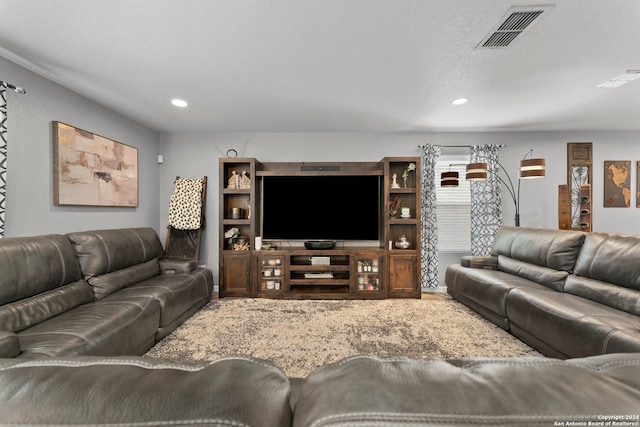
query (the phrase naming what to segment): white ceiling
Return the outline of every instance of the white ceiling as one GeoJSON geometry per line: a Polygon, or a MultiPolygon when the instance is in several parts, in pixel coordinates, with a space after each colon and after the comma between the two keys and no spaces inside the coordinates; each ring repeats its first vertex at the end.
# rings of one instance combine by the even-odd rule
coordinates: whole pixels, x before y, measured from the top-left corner
{"type": "Polygon", "coordinates": [[[640,130],[640,79],[616,89],[595,88],[598,84],[632,69],[640,69],[640,0],[629,0],[467,0],[0,0],[0,55],[158,131],[177,132],[260,131],[264,132],[367,131],[573,130],[640,130]],[[506,49],[475,49],[481,41],[498,23],[512,6],[554,5],[506,49]],[[169,104],[175,96],[189,101],[189,107],[181,110],[169,104]],[[468,104],[456,107],[450,101],[463,96],[471,99],[468,104]]]}

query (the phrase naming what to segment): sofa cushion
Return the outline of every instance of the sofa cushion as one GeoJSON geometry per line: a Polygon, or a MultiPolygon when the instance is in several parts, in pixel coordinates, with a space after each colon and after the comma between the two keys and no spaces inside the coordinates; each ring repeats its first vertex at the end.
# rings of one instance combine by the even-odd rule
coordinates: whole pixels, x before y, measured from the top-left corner
{"type": "MultiPolygon", "coordinates": [[[[447,286],[447,291],[455,298],[465,302],[472,301],[502,319],[507,319],[506,300],[508,294],[512,289],[520,287],[530,287],[542,289],[549,289],[528,279],[501,271],[463,267],[459,263],[448,266],[445,275],[445,282],[447,286]]],[[[490,318],[488,319],[496,323],[496,319],[490,318]]],[[[473,309],[477,311],[475,307],[469,306],[473,309]]]]}
{"type": "Polygon", "coordinates": [[[0,331],[0,358],[12,358],[18,356],[20,353],[20,347],[19,340],[16,334],[11,332],[4,331],[0,331]]]}
{"type": "Polygon", "coordinates": [[[494,238],[491,254],[495,256],[502,255],[529,263],[557,270],[572,272],[581,246],[584,239],[585,233],[577,231],[565,230],[552,230],[516,227],[501,227],[494,238]]]}
{"type": "Polygon", "coordinates": [[[78,426],[82,425],[107,426],[259,426],[282,427],[291,425],[291,409],[289,403],[290,386],[287,378],[281,370],[269,362],[246,358],[227,358],[205,363],[183,364],[141,357],[104,358],[89,357],[32,361],[0,360],[0,405],[1,423],[20,425],[78,426]]]}
{"type": "Polygon", "coordinates": [[[73,248],[66,237],[62,235],[45,235],[43,236],[7,238],[0,239],[0,306],[9,303],[33,296],[81,279],[79,265],[73,248]]]}
{"type": "Polygon", "coordinates": [[[125,301],[131,297],[137,298],[142,297],[153,298],[157,300],[160,306],[159,332],[157,339],[161,339],[173,330],[187,318],[204,305],[211,298],[207,294],[207,285],[196,275],[159,275],[123,289],[104,300],[112,302],[121,300],[125,301]]]}
{"type": "Polygon", "coordinates": [[[127,228],[125,229],[101,230],[71,233],[67,235],[77,254],[82,273],[86,279],[118,270],[134,265],[143,263],[162,256],[163,252],[162,245],[155,231],[151,228],[127,228]]]}
{"type": "Polygon", "coordinates": [[[640,236],[634,236],[597,232],[587,234],[576,264],[575,273],[579,275],[633,289],[640,290],[640,236]]]}
{"type": "Polygon", "coordinates": [[[582,297],[635,315],[640,317],[640,290],[631,289],[605,282],[575,275],[570,275],[567,280],[564,291],[568,293],[582,297]]]}
{"type": "Polygon", "coordinates": [[[0,306],[0,324],[3,330],[17,332],[38,324],[48,319],[63,313],[80,305],[93,301],[94,297],[90,287],[83,279],[79,281],[18,301],[0,306]]]}
{"type": "Polygon", "coordinates": [[[159,269],[158,258],[152,260],[98,276],[90,277],[88,281],[92,288],[97,301],[123,288],[151,278],[159,274],[159,269]]]}
{"type": "Polygon", "coordinates": [[[161,274],[179,274],[184,273],[184,274],[192,272],[197,269],[197,262],[194,260],[184,259],[173,257],[164,258],[159,261],[161,274]]]}
{"type": "Polygon", "coordinates": [[[34,358],[83,355],[142,355],[155,344],[155,339],[160,313],[158,302],[151,298],[129,298],[131,299],[110,302],[106,299],[82,305],[18,333],[23,353],[19,357],[34,358]]]}
{"type": "Polygon", "coordinates": [[[452,360],[392,358],[386,359],[370,356],[358,356],[316,369],[310,374],[302,385],[294,410],[293,425],[308,426],[381,426],[551,426],[566,419],[586,426],[589,421],[598,422],[604,414],[637,414],[640,397],[640,358],[636,354],[598,357],[568,361],[543,358],[467,359],[452,360]]]}
{"type": "MultiPolygon", "coordinates": [[[[528,343],[527,336],[519,335],[520,330],[536,338],[555,351],[554,356],[561,354],[567,357],[580,357],[614,352],[608,345],[611,338],[617,331],[629,331],[626,347],[632,351],[640,352],[640,317],[604,305],[578,296],[549,290],[543,291],[524,288],[513,289],[507,297],[507,310],[510,323],[513,327],[512,333],[528,343]]],[[[539,349],[548,355],[544,348],[539,349]]]]}
{"type": "Polygon", "coordinates": [[[562,291],[564,287],[565,281],[568,275],[568,272],[540,266],[511,258],[503,255],[498,255],[498,270],[534,281],[557,291],[562,291]]]}

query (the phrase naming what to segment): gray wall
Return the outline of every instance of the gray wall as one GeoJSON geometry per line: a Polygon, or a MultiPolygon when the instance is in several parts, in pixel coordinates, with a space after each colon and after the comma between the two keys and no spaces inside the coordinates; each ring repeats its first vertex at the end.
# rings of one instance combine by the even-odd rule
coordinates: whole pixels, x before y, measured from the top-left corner
{"type": "MultiPolygon", "coordinates": [[[[517,179],[518,161],[533,147],[535,157],[547,158],[547,176],[543,179],[521,181],[521,226],[557,229],[557,185],[566,183],[566,142],[594,142],[594,222],[594,230],[634,234],[640,234],[640,212],[633,199],[631,208],[603,208],[603,160],[633,160],[640,160],[640,132],[474,132],[470,133],[271,133],[163,134],[160,138],[160,152],[164,154],[165,162],[161,167],[160,201],[166,201],[170,197],[175,176],[193,177],[207,175],[209,180],[207,211],[208,228],[203,249],[203,260],[217,275],[218,253],[217,223],[218,219],[218,160],[230,147],[238,150],[240,157],[254,157],[263,162],[310,161],[377,161],[386,156],[420,156],[418,145],[428,143],[447,145],[498,144],[507,145],[501,151],[501,162],[508,170],[512,178],[517,179]]],[[[513,225],[514,207],[505,190],[503,196],[504,225],[513,225]]],[[[161,224],[167,225],[166,209],[160,209],[161,224]]],[[[458,259],[458,254],[443,256],[443,260],[458,259]]],[[[635,171],[632,175],[632,189],[635,190],[635,171]]]]}
{"type": "Polygon", "coordinates": [[[135,226],[151,226],[157,229],[159,222],[159,186],[157,156],[159,138],[158,134],[81,96],[0,57],[0,79],[25,88],[28,94],[22,95],[7,90],[8,114],[8,140],[7,195],[5,219],[5,237],[67,232],[101,228],[115,228],[135,226]],[[60,121],[134,147],[138,148],[139,184],[139,208],[61,207],[53,205],[52,121],[60,121]]]}
{"type": "MultiPolygon", "coordinates": [[[[25,87],[29,91],[25,96],[7,91],[9,108],[8,131],[8,190],[5,220],[7,237],[103,228],[138,226],[153,226],[165,239],[169,200],[175,176],[192,177],[209,176],[207,219],[209,226],[204,235],[202,259],[217,275],[218,255],[217,223],[218,219],[218,159],[230,148],[237,149],[241,157],[254,157],[263,162],[306,161],[377,161],[386,156],[420,156],[418,145],[428,143],[447,145],[506,144],[501,151],[501,161],[515,179],[518,162],[529,149],[533,147],[535,156],[547,158],[547,175],[544,179],[523,181],[521,195],[521,221],[523,226],[557,228],[557,185],[566,182],[566,142],[594,142],[594,230],[640,234],[640,208],[603,208],[603,160],[633,160],[632,189],[635,192],[635,161],[640,159],[640,132],[480,132],[458,133],[273,133],[159,134],[0,57],[0,79],[25,87]],[[53,207],[51,121],[61,121],[138,148],[139,162],[140,206],[136,208],[53,207]],[[157,165],[158,153],[164,155],[165,164],[157,165]]],[[[514,209],[505,191],[503,201],[505,224],[512,225],[514,209]]],[[[459,255],[455,254],[442,259],[455,259],[459,255]]]]}

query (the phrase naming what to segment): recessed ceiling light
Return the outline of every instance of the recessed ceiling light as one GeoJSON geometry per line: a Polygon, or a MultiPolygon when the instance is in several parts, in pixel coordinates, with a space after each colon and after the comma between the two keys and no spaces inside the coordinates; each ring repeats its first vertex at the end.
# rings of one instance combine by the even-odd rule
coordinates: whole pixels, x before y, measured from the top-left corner
{"type": "Polygon", "coordinates": [[[467,98],[459,98],[452,101],[453,106],[454,105],[461,105],[465,104],[470,100],[467,98]]]}
{"type": "Polygon", "coordinates": [[[180,107],[187,107],[188,105],[188,104],[185,100],[179,99],[174,99],[170,102],[175,106],[180,107]]]}

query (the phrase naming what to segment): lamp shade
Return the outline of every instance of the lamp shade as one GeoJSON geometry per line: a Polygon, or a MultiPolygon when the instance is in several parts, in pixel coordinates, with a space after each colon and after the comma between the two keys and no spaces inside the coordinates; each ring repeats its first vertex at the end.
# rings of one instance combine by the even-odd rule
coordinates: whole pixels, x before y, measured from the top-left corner
{"type": "Polygon", "coordinates": [[[469,163],[466,167],[466,180],[487,180],[487,163],[469,163]]]}
{"type": "Polygon", "coordinates": [[[450,172],[445,172],[441,173],[441,187],[457,187],[459,184],[459,174],[458,172],[454,172],[448,171],[450,172]]]}
{"type": "Polygon", "coordinates": [[[528,179],[544,177],[546,173],[546,163],[545,159],[541,158],[537,158],[533,159],[524,159],[520,161],[520,170],[519,177],[522,179],[528,179]]]}

